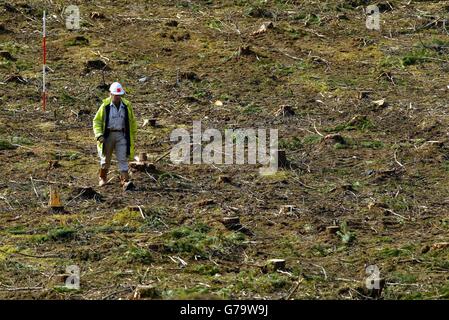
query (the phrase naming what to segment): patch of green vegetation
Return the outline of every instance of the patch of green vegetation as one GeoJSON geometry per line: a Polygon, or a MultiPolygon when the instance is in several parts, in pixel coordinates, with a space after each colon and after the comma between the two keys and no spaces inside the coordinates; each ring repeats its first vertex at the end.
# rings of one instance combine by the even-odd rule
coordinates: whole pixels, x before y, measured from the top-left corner
{"type": "Polygon", "coordinates": [[[366,116],[362,116],[360,117],[356,117],[349,121],[345,123],[340,124],[332,128],[324,130],[330,132],[338,132],[346,130],[348,131],[351,130],[358,130],[365,131],[374,127],[374,126],[370,119],[369,120],[366,116]]]}
{"type": "Polygon", "coordinates": [[[311,252],[313,256],[325,257],[333,253],[334,251],[334,249],[333,248],[329,246],[325,246],[320,244],[316,244],[318,245],[314,245],[311,249],[311,252]]]}
{"type": "Polygon", "coordinates": [[[57,286],[53,287],[53,290],[58,293],[70,293],[79,292],[82,290],[78,289],[71,288],[64,286],[57,286]]]}
{"type": "Polygon", "coordinates": [[[196,273],[203,275],[214,276],[214,275],[219,273],[220,271],[218,267],[214,265],[208,265],[200,264],[202,265],[198,265],[193,268],[193,272],[196,273]]]}
{"type": "Polygon", "coordinates": [[[49,240],[58,241],[62,241],[69,240],[73,239],[75,234],[76,234],[76,230],[75,230],[71,228],[64,227],[62,228],[58,228],[49,230],[47,235],[49,240]]]}
{"type": "Polygon", "coordinates": [[[84,46],[89,44],[89,40],[86,38],[82,36],[76,36],[66,41],[65,46],[84,46]]]}
{"type": "Polygon", "coordinates": [[[425,49],[418,49],[410,52],[409,52],[402,57],[400,61],[402,66],[404,67],[421,63],[426,61],[429,55],[428,51],[425,49]]]}
{"type": "Polygon", "coordinates": [[[13,145],[12,146],[11,142],[6,140],[0,139],[0,150],[10,150],[15,149],[18,147],[13,145]]]}
{"type": "Polygon", "coordinates": [[[139,211],[131,211],[127,209],[123,209],[118,212],[113,216],[112,220],[112,224],[115,225],[128,226],[133,227],[137,227],[141,226],[143,222],[142,217],[139,211]]]}
{"type": "Polygon", "coordinates": [[[299,138],[295,137],[291,138],[293,139],[280,139],[279,142],[279,147],[280,149],[293,150],[297,150],[301,148],[302,146],[302,142],[299,138]]]}
{"type": "Polygon", "coordinates": [[[251,103],[242,108],[242,113],[246,115],[255,114],[257,114],[261,112],[261,108],[258,105],[251,103]]]}
{"type": "Polygon", "coordinates": [[[235,280],[235,289],[239,291],[244,290],[249,290],[261,293],[273,293],[285,289],[289,288],[291,285],[291,279],[286,275],[277,273],[273,273],[261,274],[253,270],[243,271],[238,274],[235,280]]]}
{"type": "Polygon", "coordinates": [[[188,288],[182,288],[171,290],[167,290],[163,292],[162,297],[166,299],[188,300],[201,299],[210,299],[211,297],[211,290],[207,287],[198,285],[188,288]]]}
{"type": "Polygon", "coordinates": [[[79,152],[73,151],[58,151],[53,153],[52,154],[52,159],[55,160],[64,160],[73,161],[78,159],[82,156],[81,155],[79,152]]]}
{"type": "Polygon", "coordinates": [[[322,138],[322,136],[313,134],[314,135],[309,135],[303,138],[302,143],[306,145],[309,144],[315,144],[321,142],[322,138]]]}
{"type": "Polygon", "coordinates": [[[70,105],[74,103],[76,100],[75,98],[71,96],[66,92],[62,92],[60,96],[59,97],[59,102],[62,104],[70,105]]]}
{"type": "Polygon", "coordinates": [[[221,31],[223,27],[223,23],[220,20],[216,19],[211,19],[207,24],[208,27],[215,30],[221,31]]]}
{"type": "Polygon", "coordinates": [[[449,299],[449,282],[448,280],[445,284],[438,289],[438,298],[443,299],[449,299]]]}
{"type": "Polygon", "coordinates": [[[407,284],[408,283],[416,283],[417,279],[417,276],[409,273],[394,273],[392,276],[393,280],[396,282],[407,284]]]}
{"type": "Polygon", "coordinates": [[[25,145],[33,145],[34,143],[33,141],[28,138],[25,137],[15,136],[11,138],[11,140],[12,144],[25,145]]]}
{"type": "Polygon", "coordinates": [[[343,243],[343,244],[348,245],[352,244],[356,238],[356,237],[355,233],[350,231],[347,225],[347,223],[348,222],[344,221],[340,224],[340,229],[337,233],[343,243]]]}
{"type": "Polygon", "coordinates": [[[22,234],[26,234],[27,232],[26,227],[21,225],[17,225],[6,229],[7,232],[11,234],[17,235],[22,234]]]}
{"type": "Polygon", "coordinates": [[[184,226],[176,228],[165,237],[166,245],[171,251],[181,253],[187,253],[205,258],[212,255],[217,255],[219,256],[231,254],[237,247],[239,247],[244,239],[244,235],[240,233],[230,232],[226,233],[216,232],[212,232],[211,228],[203,224],[197,224],[193,226],[184,226]]]}
{"type": "Polygon", "coordinates": [[[383,249],[379,251],[378,256],[380,258],[390,258],[402,256],[407,254],[406,253],[404,250],[396,248],[390,248],[386,247],[388,248],[383,248],[383,249]]]}
{"type": "Polygon", "coordinates": [[[384,145],[382,141],[361,141],[360,144],[363,148],[380,149],[384,147],[384,145]]]}
{"type": "Polygon", "coordinates": [[[150,252],[146,249],[138,247],[133,247],[126,251],[125,256],[126,261],[130,263],[136,263],[149,264],[153,262],[154,260],[150,252]]]}

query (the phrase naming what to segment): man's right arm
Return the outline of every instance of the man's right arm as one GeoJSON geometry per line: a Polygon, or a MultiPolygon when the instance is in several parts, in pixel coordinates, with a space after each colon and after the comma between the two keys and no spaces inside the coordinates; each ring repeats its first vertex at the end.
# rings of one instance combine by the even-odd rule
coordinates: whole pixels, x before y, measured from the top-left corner
{"type": "Polygon", "coordinates": [[[93,120],[93,129],[95,137],[98,141],[102,142],[104,141],[100,141],[100,139],[103,140],[103,133],[104,113],[104,107],[102,106],[100,106],[93,120]]]}

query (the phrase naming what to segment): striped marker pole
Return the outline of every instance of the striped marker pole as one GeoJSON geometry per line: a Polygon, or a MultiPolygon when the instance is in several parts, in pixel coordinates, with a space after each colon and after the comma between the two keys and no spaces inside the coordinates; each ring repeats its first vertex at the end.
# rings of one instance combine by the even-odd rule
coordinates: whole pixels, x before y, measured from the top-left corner
{"type": "Polygon", "coordinates": [[[43,40],[42,44],[43,52],[43,74],[42,97],[42,103],[43,111],[47,110],[46,109],[46,60],[46,14],[44,10],[43,15],[43,40]]]}

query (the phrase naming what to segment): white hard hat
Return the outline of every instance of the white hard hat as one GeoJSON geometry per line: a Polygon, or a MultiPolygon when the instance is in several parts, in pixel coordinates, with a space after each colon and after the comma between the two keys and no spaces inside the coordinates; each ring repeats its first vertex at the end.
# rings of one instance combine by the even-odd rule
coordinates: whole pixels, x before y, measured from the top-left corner
{"type": "Polygon", "coordinates": [[[109,90],[112,95],[121,95],[125,94],[125,92],[121,84],[117,82],[113,82],[115,83],[112,83],[109,90]]]}

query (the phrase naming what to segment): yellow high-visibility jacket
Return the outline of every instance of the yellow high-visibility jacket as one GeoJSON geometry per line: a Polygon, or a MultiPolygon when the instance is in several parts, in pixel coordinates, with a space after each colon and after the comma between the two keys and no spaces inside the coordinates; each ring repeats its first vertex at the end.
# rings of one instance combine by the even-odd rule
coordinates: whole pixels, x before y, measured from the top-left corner
{"type": "MultiPolygon", "coordinates": [[[[107,97],[109,98],[104,99],[95,116],[93,120],[93,129],[95,136],[97,140],[97,146],[98,152],[104,155],[104,145],[98,141],[98,137],[102,136],[106,139],[109,134],[108,130],[104,130],[108,127],[111,97],[107,97]]],[[[122,98],[122,103],[126,106],[125,121],[125,137],[127,141],[127,155],[130,161],[134,159],[134,146],[135,138],[137,130],[137,124],[131,104],[128,100],[122,98]]]]}

